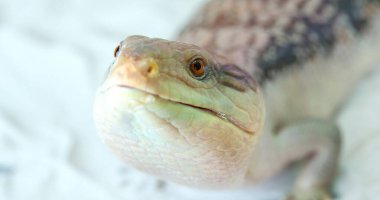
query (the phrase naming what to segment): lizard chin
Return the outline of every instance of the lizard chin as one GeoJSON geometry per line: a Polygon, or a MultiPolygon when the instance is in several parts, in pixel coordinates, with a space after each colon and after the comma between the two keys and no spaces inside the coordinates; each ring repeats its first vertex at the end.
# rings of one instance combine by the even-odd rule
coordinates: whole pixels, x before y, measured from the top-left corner
{"type": "Polygon", "coordinates": [[[171,101],[149,93],[128,87],[115,86],[98,93],[95,102],[95,122],[98,134],[115,155],[130,165],[142,171],[183,184],[199,187],[207,186],[214,188],[237,186],[243,182],[250,159],[251,151],[256,139],[227,121],[220,118],[206,109],[195,107],[181,103],[171,101]]]}

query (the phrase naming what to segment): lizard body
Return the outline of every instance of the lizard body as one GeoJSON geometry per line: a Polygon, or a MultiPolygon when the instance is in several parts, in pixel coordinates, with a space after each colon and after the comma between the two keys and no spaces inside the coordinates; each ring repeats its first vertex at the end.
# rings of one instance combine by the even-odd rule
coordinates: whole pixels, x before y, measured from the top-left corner
{"type": "Polygon", "coordinates": [[[374,65],[380,54],[373,46],[380,45],[380,28],[374,18],[377,9],[376,4],[365,1],[299,0],[278,1],[228,0],[214,1],[207,4],[179,36],[179,42],[136,36],[127,37],[116,50],[114,63],[110,69],[106,80],[98,91],[95,104],[95,120],[98,131],[103,140],[118,157],[137,168],[165,179],[197,187],[228,188],[256,182],[272,176],[292,162],[298,160],[303,160],[305,164],[288,199],[328,199],[328,187],[335,173],[341,142],[339,130],[333,119],[336,113],[355,85],[374,65]]]}

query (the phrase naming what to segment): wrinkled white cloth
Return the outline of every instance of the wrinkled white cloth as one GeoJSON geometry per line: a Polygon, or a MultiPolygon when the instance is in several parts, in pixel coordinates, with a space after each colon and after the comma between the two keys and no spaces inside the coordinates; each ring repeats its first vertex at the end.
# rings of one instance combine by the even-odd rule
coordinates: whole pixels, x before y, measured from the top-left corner
{"type": "MultiPolygon", "coordinates": [[[[0,5],[0,200],[109,200],[126,199],[130,200],[185,199],[246,200],[250,199],[271,200],[277,199],[289,187],[287,183],[294,174],[287,173],[262,184],[233,191],[212,191],[192,189],[170,183],[164,183],[152,177],[125,166],[111,154],[101,142],[95,132],[92,117],[93,98],[97,87],[103,79],[105,71],[113,59],[113,48],[127,35],[140,34],[152,37],[172,38],[185,22],[203,1],[172,0],[111,0],[107,1],[73,0],[36,0],[32,1],[12,0],[1,0],[0,5]]],[[[380,149],[380,70],[376,71],[363,82],[338,119],[344,131],[344,146],[339,177],[334,185],[338,200],[378,200],[380,195],[380,157],[378,153],[380,149]]]]}

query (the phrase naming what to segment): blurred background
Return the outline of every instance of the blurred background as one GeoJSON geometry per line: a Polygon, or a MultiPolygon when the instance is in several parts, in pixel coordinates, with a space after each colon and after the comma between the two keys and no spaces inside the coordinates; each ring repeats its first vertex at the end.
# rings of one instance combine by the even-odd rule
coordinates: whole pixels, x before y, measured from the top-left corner
{"type": "MultiPolygon", "coordinates": [[[[289,172],[259,185],[230,191],[212,191],[192,189],[165,182],[150,176],[142,174],[124,165],[111,154],[101,142],[96,134],[92,118],[92,106],[96,89],[104,78],[104,73],[113,59],[113,50],[118,43],[128,35],[137,34],[168,39],[173,38],[188,19],[204,1],[200,0],[137,0],[35,0],[31,1],[13,0],[0,0],[0,200],[77,200],[100,200],[196,199],[241,200],[248,199],[273,200],[278,198],[289,186],[294,173],[289,172]]],[[[334,190],[339,200],[378,200],[380,195],[380,71],[376,70],[359,86],[338,119],[344,133],[344,146],[340,173],[334,185],[334,190]]]]}

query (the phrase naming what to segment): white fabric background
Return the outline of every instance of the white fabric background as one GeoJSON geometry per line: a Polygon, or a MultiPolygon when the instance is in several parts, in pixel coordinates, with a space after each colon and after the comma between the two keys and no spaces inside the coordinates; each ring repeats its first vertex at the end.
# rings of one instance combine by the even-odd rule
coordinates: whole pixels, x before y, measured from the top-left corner
{"type": "MultiPolygon", "coordinates": [[[[212,191],[192,189],[168,183],[164,184],[154,178],[136,171],[125,166],[111,154],[100,141],[95,132],[92,119],[92,105],[96,88],[104,77],[104,73],[113,58],[113,49],[126,35],[139,34],[153,37],[172,38],[203,0],[178,0],[174,1],[166,0],[123,0],[94,1],[86,0],[35,0],[31,1],[13,0],[0,0],[0,200],[67,200],[109,200],[126,199],[130,200],[165,199],[208,199],[243,200],[248,199],[273,200],[280,196],[289,186],[288,182],[293,173],[288,173],[260,185],[232,191],[212,191]]],[[[352,200],[378,200],[380,196],[380,70],[376,71],[363,82],[338,119],[345,134],[343,155],[341,161],[341,171],[334,187],[338,195],[337,199],[352,200]]]]}

